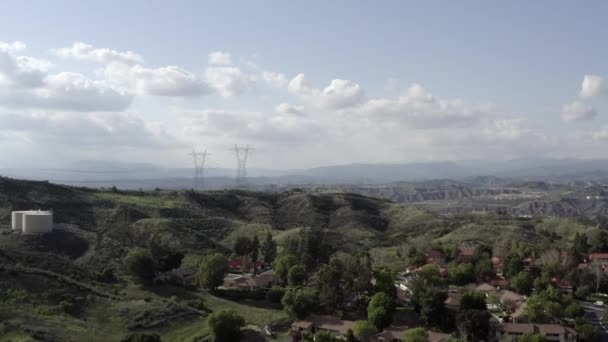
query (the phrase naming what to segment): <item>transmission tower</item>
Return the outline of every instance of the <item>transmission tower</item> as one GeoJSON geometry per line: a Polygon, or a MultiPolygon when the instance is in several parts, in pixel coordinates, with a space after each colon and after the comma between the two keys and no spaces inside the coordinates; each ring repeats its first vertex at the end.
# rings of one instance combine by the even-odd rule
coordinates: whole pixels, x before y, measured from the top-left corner
{"type": "Polygon", "coordinates": [[[237,161],[236,186],[236,188],[247,188],[247,170],[246,165],[249,154],[249,152],[255,149],[249,145],[245,146],[239,146],[235,144],[233,151],[234,151],[237,161]]]}
{"type": "Polygon", "coordinates": [[[193,158],[194,169],[193,184],[193,189],[198,190],[204,188],[204,170],[206,159],[208,155],[206,148],[203,152],[197,152],[194,148],[189,155],[193,158]]]}

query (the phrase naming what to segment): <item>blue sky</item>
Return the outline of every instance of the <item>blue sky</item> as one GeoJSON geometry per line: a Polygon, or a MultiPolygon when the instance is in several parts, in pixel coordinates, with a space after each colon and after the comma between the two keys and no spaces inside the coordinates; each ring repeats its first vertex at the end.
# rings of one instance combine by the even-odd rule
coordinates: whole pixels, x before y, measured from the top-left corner
{"type": "Polygon", "coordinates": [[[5,4],[0,25],[0,42],[8,64],[0,73],[0,123],[0,166],[16,166],[15,156],[28,156],[48,165],[87,159],[151,162],[166,166],[188,165],[183,153],[195,146],[216,151],[213,164],[230,167],[233,161],[227,147],[235,143],[251,143],[260,149],[250,162],[257,167],[299,167],[356,162],[401,162],[420,160],[539,157],[603,158],[603,147],[608,139],[607,100],[608,49],[605,40],[608,3],[600,1],[577,2],[551,1],[490,3],[481,1],[373,2],[351,1],[264,2],[138,1],[121,2],[43,1],[5,4]],[[19,83],[11,66],[25,72],[36,71],[36,82],[19,83]],[[26,56],[53,66],[22,64],[26,56]],[[212,52],[222,52],[220,64],[209,60],[212,52]],[[128,61],[118,56],[129,51],[139,57],[128,61]]]}

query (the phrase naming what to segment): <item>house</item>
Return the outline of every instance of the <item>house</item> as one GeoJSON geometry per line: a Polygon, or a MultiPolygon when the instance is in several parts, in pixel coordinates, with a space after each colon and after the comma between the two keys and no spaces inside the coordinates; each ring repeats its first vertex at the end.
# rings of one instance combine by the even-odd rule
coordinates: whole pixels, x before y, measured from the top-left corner
{"type": "Polygon", "coordinates": [[[507,279],[497,277],[489,280],[488,283],[498,289],[502,289],[508,286],[509,283],[507,279]]]}
{"type": "Polygon", "coordinates": [[[347,337],[348,330],[352,330],[354,323],[353,321],[343,320],[334,317],[311,315],[307,319],[294,321],[291,326],[292,332],[306,333],[304,332],[315,333],[319,331],[325,331],[337,337],[347,337]]]}
{"type": "Polygon", "coordinates": [[[603,265],[606,264],[608,264],[608,253],[592,253],[588,255],[589,263],[594,262],[598,262],[603,265]]]}
{"type": "MultiPolygon", "coordinates": [[[[375,336],[375,341],[382,342],[403,342],[403,337],[408,327],[391,326],[386,328],[380,333],[375,336]]],[[[428,342],[443,342],[447,341],[450,336],[449,334],[440,333],[431,331],[427,331],[428,337],[428,342]]]]}
{"type": "Polygon", "coordinates": [[[270,270],[257,275],[247,274],[229,274],[225,277],[224,282],[224,288],[230,289],[241,290],[251,290],[266,289],[272,287],[277,281],[276,277],[273,270],[270,270]]]}
{"type": "Polygon", "coordinates": [[[462,293],[459,291],[455,291],[452,290],[448,291],[448,297],[445,301],[444,303],[447,309],[452,311],[459,312],[460,310],[460,305],[462,297],[462,293]]]}
{"type": "Polygon", "coordinates": [[[554,324],[540,324],[518,323],[500,323],[502,324],[497,324],[493,327],[494,341],[516,341],[522,335],[526,333],[534,334],[538,334],[544,337],[548,341],[570,342],[574,342],[578,341],[578,333],[572,328],[554,324]]]}
{"type": "MultiPolygon", "coordinates": [[[[246,260],[245,259],[241,257],[236,257],[238,258],[233,258],[228,260],[228,266],[231,272],[241,272],[250,271],[245,269],[246,260]]],[[[265,267],[265,263],[261,260],[259,260],[255,262],[256,270],[261,270],[265,267]]]]}

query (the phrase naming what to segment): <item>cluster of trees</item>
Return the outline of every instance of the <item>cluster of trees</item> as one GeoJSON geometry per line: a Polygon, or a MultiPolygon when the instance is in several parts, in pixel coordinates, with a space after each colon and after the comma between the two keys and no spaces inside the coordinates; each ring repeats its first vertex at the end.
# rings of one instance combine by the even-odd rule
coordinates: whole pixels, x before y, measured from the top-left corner
{"type": "Polygon", "coordinates": [[[268,232],[265,238],[261,243],[256,234],[252,239],[246,236],[239,236],[234,242],[233,251],[237,256],[246,258],[248,264],[252,266],[254,274],[257,271],[255,266],[259,260],[259,257],[262,256],[264,262],[269,264],[274,261],[277,253],[277,245],[270,232],[268,232]]]}
{"type": "Polygon", "coordinates": [[[180,267],[184,255],[180,252],[176,252],[162,246],[154,241],[149,243],[148,248],[135,247],[130,249],[126,257],[124,258],[123,263],[128,272],[140,279],[141,281],[146,282],[150,281],[157,272],[165,272],[180,267]]]}

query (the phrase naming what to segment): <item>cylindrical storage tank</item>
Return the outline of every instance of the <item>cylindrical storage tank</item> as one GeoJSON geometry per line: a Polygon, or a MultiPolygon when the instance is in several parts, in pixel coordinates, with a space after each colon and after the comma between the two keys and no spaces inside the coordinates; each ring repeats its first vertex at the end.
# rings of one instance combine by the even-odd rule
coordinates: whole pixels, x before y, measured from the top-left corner
{"type": "Polygon", "coordinates": [[[18,211],[13,211],[11,215],[12,221],[11,219],[12,225],[12,230],[21,230],[23,226],[22,221],[23,223],[23,213],[18,211]]]}
{"type": "Polygon", "coordinates": [[[24,214],[23,219],[23,233],[28,234],[34,234],[51,232],[53,223],[53,214],[49,212],[37,212],[35,213],[28,213],[24,214]]]}

